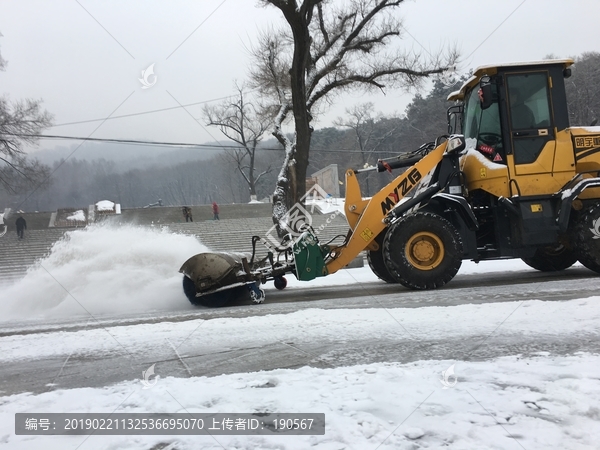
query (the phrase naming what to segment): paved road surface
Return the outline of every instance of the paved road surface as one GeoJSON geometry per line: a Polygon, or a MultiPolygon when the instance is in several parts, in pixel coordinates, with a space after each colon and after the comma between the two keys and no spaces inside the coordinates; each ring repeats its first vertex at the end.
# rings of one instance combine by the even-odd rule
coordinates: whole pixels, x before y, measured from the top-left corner
{"type": "MultiPolygon", "coordinates": [[[[0,391],[5,395],[23,392],[37,393],[59,388],[98,387],[138,378],[150,364],[157,363],[162,377],[214,376],[222,374],[310,366],[323,368],[388,361],[407,362],[424,359],[474,359],[479,360],[502,356],[546,351],[556,354],[566,354],[578,351],[599,352],[600,348],[598,336],[585,335],[574,330],[567,336],[555,337],[529,335],[518,339],[496,336],[490,345],[485,344],[473,351],[472,346],[486,337],[475,335],[453,339],[414,339],[402,332],[373,339],[363,336],[346,336],[338,341],[318,342],[271,342],[260,346],[246,344],[240,335],[239,345],[220,348],[187,347],[184,356],[164,346],[148,353],[147,349],[134,355],[123,352],[99,355],[94,354],[19,360],[0,365],[0,391]]],[[[1,330],[1,335],[35,335],[44,340],[44,333],[99,328],[107,329],[127,325],[172,322],[174,327],[179,323],[191,320],[289,313],[308,308],[409,308],[489,303],[537,299],[551,301],[560,301],[598,295],[598,277],[586,269],[572,268],[559,274],[533,273],[494,273],[458,276],[445,288],[433,291],[410,291],[398,286],[375,282],[339,287],[296,289],[278,292],[272,291],[264,305],[250,305],[242,303],[224,308],[169,313],[156,317],[103,317],[99,322],[75,321],[39,325],[35,328],[14,324],[1,330]]]]}

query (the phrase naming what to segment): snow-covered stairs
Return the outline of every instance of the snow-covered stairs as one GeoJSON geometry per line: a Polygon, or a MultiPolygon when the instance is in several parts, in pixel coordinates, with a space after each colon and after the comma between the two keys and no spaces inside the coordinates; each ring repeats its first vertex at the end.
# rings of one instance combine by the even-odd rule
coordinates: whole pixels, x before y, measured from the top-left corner
{"type": "Polygon", "coordinates": [[[62,228],[54,228],[56,229],[32,230],[26,230],[24,239],[18,239],[16,232],[10,232],[0,238],[0,281],[13,281],[24,276],[28,268],[33,265],[36,260],[42,258],[48,254],[53,244],[61,238],[68,229],[62,228]]]}

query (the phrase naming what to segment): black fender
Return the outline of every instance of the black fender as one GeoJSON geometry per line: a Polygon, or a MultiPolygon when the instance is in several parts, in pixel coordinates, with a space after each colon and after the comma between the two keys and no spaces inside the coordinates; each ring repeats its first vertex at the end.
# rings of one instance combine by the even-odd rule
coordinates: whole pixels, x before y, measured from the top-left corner
{"type": "Polygon", "coordinates": [[[557,224],[561,233],[566,232],[569,224],[572,207],[572,202],[586,189],[591,188],[600,187],[600,177],[593,178],[584,179],[578,183],[571,189],[563,189],[558,193],[561,197],[560,209],[557,218],[557,224]]]}
{"type": "Polygon", "coordinates": [[[472,208],[464,197],[460,195],[445,193],[441,192],[434,195],[430,201],[436,201],[442,204],[450,204],[454,206],[453,210],[456,210],[469,230],[475,232],[480,228],[476,217],[472,210],[472,208]]]}

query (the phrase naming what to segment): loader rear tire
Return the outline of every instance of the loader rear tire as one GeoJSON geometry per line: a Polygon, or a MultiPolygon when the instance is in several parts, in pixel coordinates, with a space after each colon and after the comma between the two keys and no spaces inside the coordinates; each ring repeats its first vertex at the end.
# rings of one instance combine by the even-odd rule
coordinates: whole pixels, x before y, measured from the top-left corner
{"type": "Polygon", "coordinates": [[[384,241],[384,257],[387,268],[397,281],[408,288],[421,290],[438,288],[444,285],[454,277],[461,266],[463,253],[461,237],[456,229],[450,222],[439,215],[427,212],[418,212],[402,217],[389,228],[384,241]]]}
{"type": "Polygon", "coordinates": [[[199,297],[195,297],[196,291],[194,283],[189,277],[184,275],[183,280],[183,290],[190,303],[196,306],[201,306],[215,308],[224,306],[235,298],[246,294],[244,286],[225,290],[199,297]]]}
{"type": "Polygon", "coordinates": [[[387,229],[380,233],[374,240],[379,246],[379,250],[375,251],[367,251],[367,260],[370,267],[373,273],[380,279],[388,283],[399,283],[390,273],[385,263],[383,252],[383,243],[387,229]]]}
{"type": "Polygon", "coordinates": [[[544,272],[549,272],[565,270],[573,265],[578,259],[574,250],[568,248],[562,245],[555,247],[546,247],[537,249],[535,255],[529,258],[521,258],[526,264],[535,269],[544,272]]]}
{"type": "Polygon", "coordinates": [[[579,261],[587,268],[595,272],[600,273],[600,202],[598,202],[585,210],[578,218],[573,231],[573,237],[576,254],[579,261]]]}

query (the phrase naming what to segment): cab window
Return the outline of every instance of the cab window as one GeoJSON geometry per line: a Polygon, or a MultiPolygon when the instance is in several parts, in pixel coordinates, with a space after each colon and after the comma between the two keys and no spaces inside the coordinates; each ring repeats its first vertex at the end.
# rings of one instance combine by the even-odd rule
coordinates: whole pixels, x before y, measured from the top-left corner
{"type": "Polygon", "coordinates": [[[506,76],[509,120],[511,131],[512,149],[516,164],[530,164],[536,161],[545,146],[552,139],[552,118],[550,108],[548,77],[547,71],[534,73],[523,73],[506,76]]]}
{"type": "Polygon", "coordinates": [[[511,121],[511,125],[514,130],[526,129],[549,128],[551,123],[547,78],[546,73],[536,73],[532,74],[527,74],[511,75],[507,76],[508,93],[509,99],[511,121]]]}
{"type": "Polygon", "coordinates": [[[474,88],[468,95],[465,105],[464,135],[466,139],[476,139],[478,145],[482,143],[494,147],[498,152],[502,145],[502,136],[498,103],[496,99],[489,108],[482,110],[480,104],[480,100],[478,94],[478,89],[474,88]]]}

